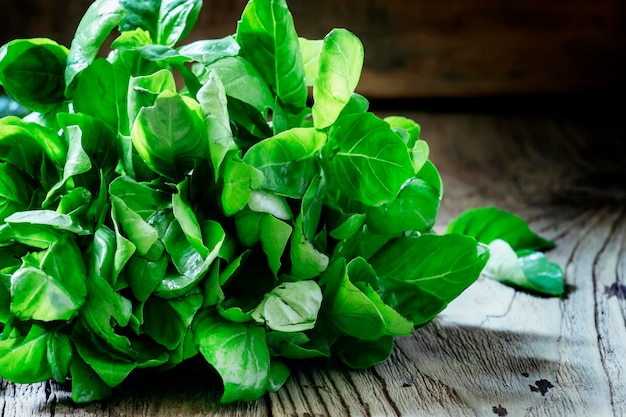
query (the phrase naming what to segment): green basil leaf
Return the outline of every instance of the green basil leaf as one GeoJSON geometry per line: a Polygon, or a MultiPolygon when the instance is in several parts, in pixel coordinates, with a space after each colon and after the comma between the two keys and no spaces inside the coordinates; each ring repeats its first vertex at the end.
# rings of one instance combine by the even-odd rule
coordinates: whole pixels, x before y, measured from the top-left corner
{"type": "MultiPolygon", "coordinates": [[[[42,175],[41,169],[44,159],[49,159],[55,167],[60,169],[65,164],[67,152],[67,146],[64,140],[54,131],[32,122],[25,121],[14,116],[8,116],[0,120],[0,159],[13,164],[35,178],[41,179],[42,175]]],[[[48,175],[55,175],[53,171],[48,175]]]]}
{"type": "Polygon", "coordinates": [[[273,358],[270,363],[270,370],[268,379],[268,383],[266,389],[269,392],[277,392],[284,384],[290,376],[290,370],[288,366],[283,362],[279,360],[273,358]]]}
{"type": "Polygon", "coordinates": [[[234,57],[239,55],[240,50],[240,46],[235,40],[233,36],[227,36],[223,38],[215,39],[199,40],[180,47],[178,50],[180,54],[204,65],[209,65],[222,58],[227,57],[234,57]]]}
{"type": "Polygon", "coordinates": [[[94,273],[89,273],[87,279],[89,295],[80,311],[80,317],[90,331],[102,339],[109,349],[119,355],[126,357],[132,357],[133,353],[130,341],[126,336],[117,333],[118,327],[124,327],[128,326],[132,312],[132,304],[130,300],[120,295],[101,277],[94,273]]]}
{"type": "Polygon", "coordinates": [[[250,401],[255,400],[264,394],[268,383],[270,368],[270,361],[265,332],[261,327],[228,322],[215,313],[206,310],[199,313],[192,325],[193,336],[200,352],[205,358],[218,372],[222,380],[224,388],[224,393],[221,398],[221,403],[227,403],[239,400],[250,401]]]}
{"type": "Polygon", "coordinates": [[[237,145],[234,139],[230,124],[230,119],[225,88],[216,72],[209,71],[205,82],[198,92],[197,98],[206,116],[205,121],[208,133],[210,155],[216,179],[219,179],[221,166],[228,153],[238,149],[237,145]]]}
{"type": "Polygon", "coordinates": [[[392,201],[377,207],[368,207],[366,224],[372,232],[380,234],[387,234],[396,236],[407,231],[416,231],[423,232],[429,230],[434,226],[440,203],[440,196],[438,191],[424,180],[417,178],[413,178],[404,184],[397,197],[392,201]]]}
{"type": "Polygon", "coordinates": [[[336,353],[339,358],[347,365],[355,369],[363,369],[371,367],[384,362],[390,355],[393,349],[393,336],[383,336],[376,340],[361,340],[353,338],[342,338],[339,343],[336,353]]]}
{"type": "Polygon", "coordinates": [[[125,357],[110,351],[101,339],[96,338],[92,332],[80,321],[74,327],[71,334],[78,356],[88,364],[103,382],[110,387],[114,387],[120,384],[137,366],[136,362],[132,359],[132,355],[125,357]]]}
{"type": "Polygon", "coordinates": [[[295,222],[293,234],[291,241],[290,257],[292,265],[292,276],[296,279],[307,279],[316,277],[323,273],[328,268],[329,262],[329,257],[324,253],[318,250],[311,241],[306,238],[303,222],[303,217],[299,216],[295,222]]]}
{"type": "Polygon", "coordinates": [[[133,145],[141,157],[152,170],[171,179],[177,179],[192,169],[196,159],[208,158],[208,142],[204,119],[200,106],[195,100],[179,95],[175,92],[166,90],[157,97],[154,106],[142,108],[135,121],[131,134],[133,145]]]}
{"type": "Polygon", "coordinates": [[[262,302],[252,313],[252,318],[259,323],[264,323],[272,330],[284,332],[299,332],[311,329],[315,326],[318,314],[322,301],[322,292],[318,284],[311,280],[294,282],[287,282],[280,285],[267,294],[262,302]]]}
{"type": "Polygon", "coordinates": [[[117,130],[120,117],[126,117],[126,95],[118,97],[118,92],[116,88],[118,83],[117,78],[121,75],[115,70],[114,65],[103,59],[96,59],[91,65],[84,70],[79,78],[74,92],[73,101],[74,108],[76,112],[81,112],[89,115],[108,125],[113,129],[117,130]]]}
{"type": "Polygon", "coordinates": [[[314,104],[312,109],[314,125],[319,129],[331,126],[336,120],[350,99],[358,83],[361,73],[364,57],[363,46],[357,37],[345,29],[334,29],[325,37],[319,60],[319,69],[314,83],[313,92],[314,104]]]}
{"type": "Polygon", "coordinates": [[[486,246],[478,243],[472,238],[458,234],[439,235],[428,234],[415,237],[403,237],[392,240],[377,252],[369,261],[379,278],[380,288],[379,292],[383,301],[404,316],[411,319],[415,325],[420,325],[431,319],[452,300],[456,297],[478,278],[489,257],[489,253],[486,246]],[[412,296],[418,302],[412,303],[406,296],[412,296]]]}
{"type": "Polygon", "coordinates": [[[149,298],[144,307],[144,317],[145,323],[141,328],[158,343],[164,346],[169,350],[173,350],[182,342],[188,328],[191,324],[194,316],[201,306],[203,301],[202,293],[196,292],[179,299],[169,300],[163,300],[156,297],[149,298]]]}
{"type": "Polygon", "coordinates": [[[509,285],[552,296],[561,296],[564,291],[564,285],[563,272],[559,265],[549,262],[545,254],[532,250],[523,250],[516,253],[506,241],[499,239],[495,239],[489,245],[491,256],[483,271],[485,275],[509,285]]]}
{"type": "Polygon", "coordinates": [[[314,176],[318,174],[320,169],[317,162],[319,152],[325,143],[325,136],[314,129],[308,128],[294,128],[262,141],[250,148],[244,156],[244,161],[264,174],[262,187],[288,197],[301,198],[311,182],[314,176]]]}
{"type": "Polygon", "coordinates": [[[34,191],[33,186],[26,176],[24,172],[12,164],[4,162],[0,162],[0,221],[4,222],[5,218],[19,211],[25,210],[29,205],[34,191]]]}
{"type": "Polygon", "coordinates": [[[128,118],[132,127],[139,113],[142,108],[154,106],[156,100],[159,95],[166,91],[176,91],[176,86],[174,77],[171,71],[163,69],[152,74],[144,76],[131,77],[129,82],[128,93],[128,118]]]}
{"type": "Polygon", "coordinates": [[[252,106],[259,111],[263,113],[274,105],[274,98],[268,86],[252,63],[241,57],[229,57],[227,56],[204,67],[203,73],[197,74],[203,84],[206,82],[208,75],[211,71],[215,71],[224,85],[225,91],[228,96],[242,101],[252,106]]]}
{"type": "Polygon", "coordinates": [[[151,260],[138,256],[133,256],[128,263],[128,283],[136,299],[141,302],[146,301],[153,292],[157,289],[159,285],[166,277],[166,271],[169,261],[165,253],[162,257],[156,260],[151,260]]]}
{"type": "Polygon", "coordinates": [[[318,357],[330,357],[330,348],[327,340],[322,337],[318,337],[314,334],[309,337],[310,332],[292,332],[288,333],[280,332],[268,332],[267,337],[267,342],[272,354],[276,356],[280,356],[291,359],[306,359],[318,357]]]}
{"type": "Polygon", "coordinates": [[[379,206],[395,199],[404,183],[415,174],[406,146],[398,136],[393,132],[388,124],[370,113],[343,116],[331,129],[329,147],[336,148],[329,158],[328,164],[330,172],[328,177],[332,179],[330,187],[336,187],[347,196],[370,206],[379,206]]]}
{"type": "Polygon", "coordinates": [[[43,38],[13,40],[0,48],[0,84],[11,97],[23,106],[33,111],[44,112],[56,107],[65,100],[64,94],[65,88],[64,72],[68,55],[68,49],[51,40],[43,38]]]}
{"type": "Polygon", "coordinates": [[[70,365],[73,359],[74,353],[72,342],[69,335],[57,330],[54,330],[48,333],[47,346],[47,357],[52,373],[52,377],[60,384],[65,383],[70,370],[70,365]]]}
{"type": "Polygon", "coordinates": [[[323,311],[331,325],[343,334],[364,340],[376,340],[383,336],[386,327],[384,319],[375,304],[356,286],[349,279],[345,261],[341,259],[333,262],[324,275],[327,284],[324,294],[325,305],[323,311]]]}
{"type": "Polygon", "coordinates": [[[285,0],[264,1],[260,0],[251,0],[247,3],[237,27],[236,41],[241,45],[243,54],[248,57],[272,91],[284,105],[298,109],[306,106],[307,91],[304,79],[304,68],[299,49],[299,43],[292,16],[285,0]]]}
{"type": "Polygon", "coordinates": [[[74,402],[79,403],[87,403],[103,399],[110,397],[112,393],[112,388],[105,384],[102,380],[84,360],[76,355],[71,362],[70,373],[72,381],[72,386],[71,397],[74,402]]]}
{"type": "Polygon", "coordinates": [[[492,207],[482,207],[466,210],[450,222],[445,233],[461,233],[475,238],[480,242],[487,244],[491,243],[494,239],[500,239],[506,241],[516,251],[526,249],[541,250],[550,249],[555,246],[554,242],[549,241],[534,233],[523,219],[509,212],[492,207]]]}
{"type": "Polygon", "coordinates": [[[47,321],[64,320],[68,321],[77,316],[79,310],[85,301],[87,294],[85,267],[79,249],[70,238],[56,241],[47,250],[36,255],[29,255],[23,258],[23,265],[11,275],[11,313],[20,320],[32,320],[47,321]]]}
{"type": "Polygon", "coordinates": [[[31,327],[22,334],[15,329],[11,332],[5,326],[0,343],[0,376],[16,383],[33,383],[45,381],[53,376],[47,357],[47,343],[48,333],[43,326],[33,323],[31,327]]]}
{"type": "Polygon", "coordinates": [[[120,0],[96,0],[89,7],[83,16],[79,24],[71,44],[67,60],[67,65],[65,71],[65,78],[66,92],[72,91],[75,86],[74,81],[77,76],[95,60],[101,47],[111,32],[126,16],[126,12],[120,3],[120,0]]]}
{"type": "Polygon", "coordinates": [[[137,28],[141,28],[147,31],[151,35],[152,39],[155,43],[168,46],[172,46],[187,36],[197,21],[202,4],[202,0],[149,0],[138,2],[131,0],[119,0],[128,14],[120,25],[123,30],[131,30],[137,28]]]}
{"type": "Polygon", "coordinates": [[[264,180],[262,172],[245,162],[236,154],[224,160],[223,171],[223,178],[224,184],[221,197],[222,208],[226,216],[231,216],[242,210],[248,203],[251,197],[252,190],[260,187],[264,180]]]}
{"type": "Polygon", "coordinates": [[[281,266],[281,259],[285,251],[293,230],[290,225],[278,219],[271,215],[267,214],[262,219],[259,224],[259,236],[263,250],[266,254],[269,266],[275,277],[277,277],[281,266]]]}
{"type": "Polygon", "coordinates": [[[305,83],[307,87],[312,87],[314,84],[318,74],[320,57],[324,43],[324,39],[312,40],[301,37],[299,37],[299,47],[302,59],[305,75],[305,83]]]}

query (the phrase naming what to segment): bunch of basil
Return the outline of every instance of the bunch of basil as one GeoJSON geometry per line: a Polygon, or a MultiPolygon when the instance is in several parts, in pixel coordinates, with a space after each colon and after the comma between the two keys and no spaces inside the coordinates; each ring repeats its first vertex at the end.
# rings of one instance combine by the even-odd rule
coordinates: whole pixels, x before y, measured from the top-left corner
{"type": "Polygon", "coordinates": [[[202,0],[96,0],[86,12],[69,49],[48,39],[13,40],[0,49],[0,84],[11,97],[32,112],[23,118],[10,116],[0,119],[0,376],[18,383],[71,378],[73,400],[83,402],[104,398],[134,370],[145,368],[168,369],[200,353],[220,375],[225,389],[221,401],[253,400],[282,386],[290,371],[281,358],[300,359],[335,356],[353,368],[370,367],[388,358],[395,336],[408,334],[429,321],[478,277],[488,258],[487,246],[463,234],[436,235],[432,231],[442,195],[442,183],[415,122],[399,116],[382,120],[368,111],[368,100],[354,92],[363,64],[363,48],[357,37],[343,29],[332,30],[322,41],[299,38],[285,0],[249,0],[234,36],[176,46],[188,34],[198,18],[202,0]],[[120,32],[103,55],[105,41],[118,28],[120,32]],[[312,90],[312,106],[308,105],[309,86],[312,90]]]}

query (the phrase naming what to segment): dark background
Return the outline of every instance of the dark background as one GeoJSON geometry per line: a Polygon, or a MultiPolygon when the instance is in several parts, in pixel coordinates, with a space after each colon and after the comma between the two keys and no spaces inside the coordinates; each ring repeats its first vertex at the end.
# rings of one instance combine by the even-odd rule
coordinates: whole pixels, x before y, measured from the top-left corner
{"type": "MultiPolygon", "coordinates": [[[[333,27],[344,27],[354,32],[364,42],[366,61],[359,92],[372,99],[401,99],[407,105],[420,98],[438,106],[442,99],[505,97],[520,99],[521,106],[545,105],[558,98],[554,105],[572,105],[571,97],[582,103],[604,102],[626,92],[626,2],[622,0],[521,0],[513,1],[491,0],[290,0],[289,6],[294,16],[298,33],[304,37],[321,38],[333,27]]],[[[0,26],[0,44],[22,37],[49,37],[69,47],[75,28],[91,0],[0,0],[3,22],[0,26]]],[[[214,38],[233,33],[246,0],[205,0],[201,17],[191,36],[183,42],[201,38],[214,38]]]]}

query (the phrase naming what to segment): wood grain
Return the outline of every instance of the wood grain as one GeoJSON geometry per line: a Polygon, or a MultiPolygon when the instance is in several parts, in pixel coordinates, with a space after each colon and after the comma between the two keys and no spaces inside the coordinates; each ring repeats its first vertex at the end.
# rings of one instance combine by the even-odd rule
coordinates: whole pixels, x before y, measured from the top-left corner
{"type": "Polygon", "coordinates": [[[566,272],[567,296],[561,299],[537,297],[482,278],[450,305],[435,321],[406,338],[398,338],[390,360],[372,369],[354,372],[328,359],[294,364],[294,375],[280,391],[251,404],[218,405],[219,385],[215,375],[198,361],[166,374],[139,374],[123,385],[111,400],[85,405],[72,405],[67,388],[54,383],[17,385],[2,381],[0,387],[0,417],[29,416],[300,416],[537,416],[626,416],[626,182],[626,156],[623,133],[617,119],[609,115],[512,115],[425,113],[403,112],[422,124],[424,138],[430,143],[432,158],[441,171],[446,189],[438,226],[441,230],[450,219],[466,208],[491,204],[514,212],[527,219],[535,230],[557,242],[557,247],[548,254],[550,260],[561,265],[566,272]]]}
{"type": "MultiPolygon", "coordinates": [[[[346,27],[362,39],[365,47],[365,67],[359,90],[367,96],[381,98],[410,97],[453,97],[532,93],[608,92],[626,91],[626,82],[623,75],[626,70],[626,8],[622,0],[560,0],[546,1],[452,0],[444,1],[422,0],[322,0],[313,2],[294,0],[289,2],[300,35],[319,39],[335,27],[346,27]]],[[[3,0],[3,24],[0,28],[0,45],[17,37],[49,37],[69,46],[78,22],[92,0],[70,0],[63,2],[63,7],[48,0],[26,0],[18,2],[3,0]]],[[[221,37],[233,33],[247,0],[205,0],[199,21],[190,39],[221,37]]]]}

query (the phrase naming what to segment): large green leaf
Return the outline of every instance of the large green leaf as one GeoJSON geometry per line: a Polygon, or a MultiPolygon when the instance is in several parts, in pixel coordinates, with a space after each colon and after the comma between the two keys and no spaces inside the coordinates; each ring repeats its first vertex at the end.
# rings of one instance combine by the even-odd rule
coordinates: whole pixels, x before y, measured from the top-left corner
{"type": "Polygon", "coordinates": [[[22,334],[14,328],[12,333],[5,326],[0,343],[0,376],[16,383],[34,383],[44,381],[52,377],[52,371],[49,365],[47,355],[47,340],[48,334],[45,328],[38,324],[32,324],[29,330],[22,334]]]}
{"type": "Polygon", "coordinates": [[[361,73],[364,57],[363,46],[357,37],[345,29],[334,29],[325,37],[319,60],[319,69],[314,82],[313,92],[314,104],[312,109],[314,126],[319,129],[331,126],[349,101],[358,83],[361,73]]]}
{"type": "Polygon", "coordinates": [[[457,234],[442,235],[426,234],[416,237],[402,237],[392,240],[379,250],[369,261],[379,278],[380,287],[379,292],[383,301],[404,316],[412,319],[416,326],[429,320],[478,278],[489,257],[487,247],[470,237],[457,234]],[[406,297],[413,298],[412,302],[406,297]]]}
{"type": "Polygon", "coordinates": [[[128,30],[137,28],[141,28],[147,31],[150,35],[154,43],[168,46],[172,46],[187,36],[195,24],[198,17],[202,4],[202,0],[146,0],[142,1],[126,0],[119,0],[126,11],[127,15],[121,25],[122,30],[128,30]]]}
{"type": "Polygon", "coordinates": [[[264,174],[264,179],[262,187],[288,197],[301,198],[315,176],[319,173],[318,154],[325,142],[325,136],[312,128],[294,128],[262,141],[250,148],[244,157],[244,161],[264,174]]]}
{"type": "MultiPolygon", "coordinates": [[[[61,169],[65,164],[67,152],[67,143],[54,131],[32,122],[25,121],[14,116],[8,116],[0,120],[0,160],[12,163],[33,177],[43,180],[41,169],[45,159],[49,159],[55,167],[61,169]]],[[[48,172],[54,178],[54,172],[48,172]]]]}
{"type": "Polygon", "coordinates": [[[199,105],[196,101],[167,90],[160,94],[156,100],[154,106],[142,108],[136,119],[131,133],[132,141],[138,153],[151,169],[160,174],[172,179],[179,178],[193,168],[196,159],[208,159],[209,153],[207,134],[204,122],[204,117],[199,105]]]}
{"type": "Polygon", "coordinates": [[[341,333],[363,340],[375,340],[383,336],[385,332],[385,321],[376,305],[356,286],[349,279],[345,260],[341,259],[334,262],[329,266],[324,276],[327,284],[324,294],[324,302],[323,313],[326,317],[328,322],[341,333]]]}
{"type": "Polygon", "coordinates": [[[41,321],[70,320],[78,315],[78,311],[85,301],[87,295],[86,276],[85,268],[80,251],[72,239],[67,238],[54,243],[45,251],[23,257],[23,265],[11,276],[11,313],[21,320],[37,320],[41,321]]]}
{"type": "Polygon", "coordinates": [[[423,232],[429,230],[434,226],[440,203],[439,191],[420,178],[414,178],[404,184],[398,196],[392,201],[377,207],[368,207],[366,223],[372,232],[380,234],[398,235],[407,231],[416,231],[423,232]]]}
{"type": "Polygon", "coordinates": [[[270,366],[270,358],[264,328],[229,322],[215,313],[205,310],[198,314],[192,325],[193,336],[200,352],[205,358],[218,372],[224,385],[224,393],[221,398],[221,403],[227,403],[239,400],[250,401],[255,400],[264,394],[268,382],[270,366]]]}
{"type": "Polygon", "coordinates": [[[400,137],[393,132],[388,124],[370,113],[362,113],[342,117],[330,130],[330,135],[328,165],[330,172],[329,177],[331,181],[330,187],[337,187],[347,196],[370,206],[379,206],[394,200],[405,182],[415,174],[406,146],[400,137]]]}
{"type": "Polygon", "coordinates": [[[265,113],[267,109],[274,105],[274,98],[269,88],[255,67],[247,60],[241,57],[228,57],[228,56],[214,62],[207,66],[201,74],[197,74],[204,84],[211,71],[215,71],[224,85],[225,91],[228,96],[238,99],[249,104],[259,111],[265,113]]]}
{"type": "Polygon", "coordinates": [[[65,76],[66,91],[71,91],[74,87],[74,81],[77,75],[90,65],[96,58],[101,47],[111,32],[126,16],[126,12],[120,3],[120,0],[97,0],[91,4],[83,16],[79,24],[71,44],[64,76],[65,76]]]}
{"type": "Polygon", "coordinates": [[[494,239],[500,239],[506,241],[516,251],[526,249],[541,250],[554,248],[554,242],[547,240],[533,232],[525,221],[519,217],[509,212],[492,207],[481,207],[466,210],[450,222],[445,233],[459,233],[474,237],[480,242],[487,244],[491,243],[494,239]]]}
{"type": "Polygon", "coordinates": [[[298,38],[294,25],[293,18],[288,8],[285,0],[250,0],[247,4],[238,25],[236,39],[241,46],[243,54],[247,56],[280,101],[285,105],[296,109],[305,107],[307,96],[302,59],[300,54],[298,38]]]}
{"type": "Polygon", "coordinates": [[[44,112],[55,107],[65,100],[64,92],[65,88],[64,72],[68,54],[68,49],[51,40],[43,38],[21,39],[11,41],[0,48],[0,84],[11,97],[23,106],[33,111],[44,112]]]}
{"type": "Polygon", "coordinates": [[[218,39],[213,39],[199,40],[180,47],[178,50],[180,54],[204,65],[208,65],[224,57],[228,56],[233,57],[238,55],[240,51],[240,46],[235,40],[233,36],[228,36],[218,39]]]}
{"type": "Polygon", "coordinates": [[[155,297],[150,298],[146,303],[144,307],[144,319],[145,323],[141,328],[158,343],[164,346],[169,350],[174,350],[183,340],[188,328],[191,324],[194,316],[202,304],[203,298],[201,293],[195,292],[181,298],[172,300],[165,300],[155,297]]]}
{"type": "Polygon", "coordinates": [[[27,180],[25,173],[15,166],[9,163],[4,162],[0,162],[0,222],[4,222],[5,218],[16,212],[26,209],[30,203],[32,197],[33,189],[31,182],[27,180]]]}

